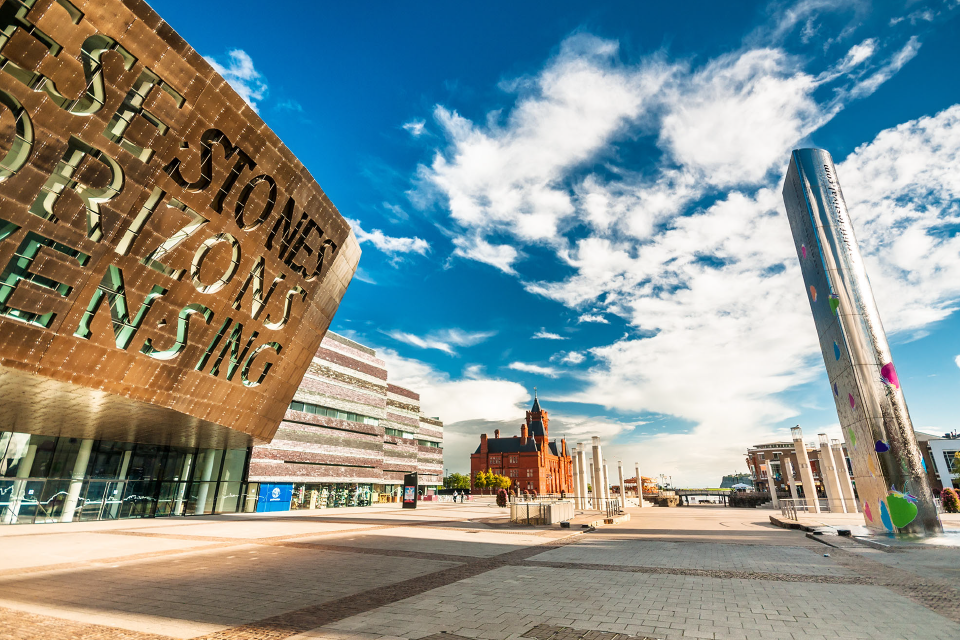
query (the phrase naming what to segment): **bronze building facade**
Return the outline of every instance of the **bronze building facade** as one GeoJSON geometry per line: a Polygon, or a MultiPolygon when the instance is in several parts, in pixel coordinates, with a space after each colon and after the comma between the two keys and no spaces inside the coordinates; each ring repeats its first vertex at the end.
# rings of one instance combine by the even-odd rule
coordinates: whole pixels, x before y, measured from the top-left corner
{"type": "Polygon", "coordinates": [[[4,523],[242,509],[242,485],[251,446],[272,439],[356,269],[361,252],[350,228],[303,165],[213,68],[145,4],[137,0],[5,0],[0,6],[0,508],[4,523]]]}

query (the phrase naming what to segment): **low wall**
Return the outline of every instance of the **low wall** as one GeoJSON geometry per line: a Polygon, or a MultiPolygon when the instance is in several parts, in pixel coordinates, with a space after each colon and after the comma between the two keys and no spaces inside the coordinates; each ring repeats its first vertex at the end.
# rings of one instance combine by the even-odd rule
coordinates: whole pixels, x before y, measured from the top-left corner
{"type": "Polygon", "coordinates": [[[572,501],[558,501],[556,502],[519,502],[510,504],[510,521],[528,524],[550,525],[574,518],[574,506],[572,501]]]}

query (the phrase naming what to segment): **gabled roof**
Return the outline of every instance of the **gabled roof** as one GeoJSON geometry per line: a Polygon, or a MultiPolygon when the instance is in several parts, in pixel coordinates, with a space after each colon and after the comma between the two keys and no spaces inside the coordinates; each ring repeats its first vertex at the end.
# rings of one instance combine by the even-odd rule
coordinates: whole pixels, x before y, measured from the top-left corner
{"type": "MultiPolygon", "coordinates": [[[[488,438],[487,443],[489,453],[509,453],[532,452],[537,452],[538,450],[536,441],[532,438],[528,438],[525,445],[520,437],[512,437],[510,438],[488,438]]],[[[479,445],[474,453],[480,454],[479,445]]]]}
{"type": "Polygon", "coordinates": [[[550,453],[555,456],[559,456],[560,454],[558,447],[557,441],[552,441],[548,443],[550,453]]]}

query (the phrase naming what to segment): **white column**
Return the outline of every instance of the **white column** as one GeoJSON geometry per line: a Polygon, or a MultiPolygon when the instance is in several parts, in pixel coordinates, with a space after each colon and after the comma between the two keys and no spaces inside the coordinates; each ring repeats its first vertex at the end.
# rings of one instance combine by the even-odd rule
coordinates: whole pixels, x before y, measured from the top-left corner
{"type": "Polygon", "coordinates": [[[767,461],[766,464],[768,487],[771,497],[773,508],[779,508],[779,503],[777,495],[775,479],[774,478],[773,469],[771,461],[767,461]]]}
{"type": "Polygon", "coordinates": [[[835,459],[828,438],[826,434],[818,434],[819,442],[819,466],[824,485],[827,495],[830,511],[836,513],[845,513],[846,510],[837,475],[835,459]]]}
{"type": "Polygon", "coordinates": [[[577,460],[576,459],[578,455],[578,451],[575,447],[571,452],[572,456],[571,460],[574,500],[574,508],[579,510],[580,504],[578,491],[579,485],[579,477],[577,460]]]}
{"type": "MultiPolygon", "coordinates": [[[[589,507],[595,510],[597,501],[596,498],[595,489],[589,488],[588,486],[589,496],[589,507]]],[[[591,487],[595,486],[595,476],[593,464],[591,461],[589,464],[589,471],[588,482],[591,486],[591,487]]]]}
{"type": "Polygon", "coordinates": [[[581,498],[581,508],[585,510],[589,508],[587,485],[589,481],[588,470],[588,465],[586,455],[586,447],[580,442],[578,457],[578,471],[580,479],[580,484],[579,491],[581,498]]]}
{"type": "Polygon", "coordinates": [[[115,502],[111,505],[109,518],[114,519],[118,518],[125,492],[126,484],[122,482],[126,479],[126,477],[132,455],[132,450],[125,450],[122,456],[120,469],[117,477],[117,481],[109,484],[109,490],[114,491],[117,497],[115,502]]]}
{"type": "Polygon", "coordinates": [[[803,486],[805,497],[809,512],[820,513],[819,502],[806,448],[802,438],[802,430],[798,426],[791,429],[795,450],[800,468],[801,479],[803,486]]]}
{"type": "Polygon", "coordinates": [[[70,482],[61,517],[61,522],[71,522],[74,516],[92,448],[93,439],[82,439],[72,473],[70,482]]]}
{"type": "Polygon", "coordinates": [[[782,472],[786,473],[787,478],[791,494],[791,498],[794,500],[798,500],[798,495],[796,483],[794,476],[794,471],[791,460],[787,457],[781,457],[782,472]]]}
{"type": "Polygon", "coordinates": [[[611,498],[609,476],[608,470],[608,466],[604,460],[603,469],[603,496],[605,505],[609,505],[611,498]]]}
{"type": "Polygon", "coordinates": [[[849,471],[846,463],[841,444],[840,439],[831,439],[831,448],[833,452],[836,465],[836,470],[847,513],[858,513],[858,510],[849,471]]]}
{"type": "Polygon", "coordinates": [[[626,507],[625,501],[626,497],[624,481],[622,461],[618,461],[618,471],[620,490],[620,501],[622,508],[626,507]]]}
{"type": "Polygon", "coordinates": [[[637,482],[637,491],[639,507],[643,507],[645,506],[643,498],[642,489],[642,480],[639,469],[639,463],[635,463],[635,470],[637,482]]]}
{"type": "Polygon", "coordinates": [[[592,508],[595,510],[603,510],[603,493],[602,489],[603,481],[602,457],[601,446],[599,437],[594,436],[592,439],[592,454],[593,458],[592,467],[592,484],[593,488],[592,493],[593,501],[592,508]]]}
{"type": "Polygon", "coordinates": [[[181,515],[183,507],[185,494],[190,477],[192,467],[193,453],[187,453],[185,458],[181,473],[177,479],[181,482],[178,487],[176,500],[173,511],[174,515],[181,515]]]}
{"type": "Polygon", "coordinates": [[[209,486],[209,480],[211,479],[216,453],[216,449],[207,449],[203,454],[204,458],[200,485],[194,513],[196,515],[203,515],[205,503],[208,494],[209,486]]]}
{"type": "Polygon", "coordinates": [[[17,479],[14,484],[9,507],[6,515],[3,520],[5,524],[9,524],[16,523],[18,518],[27,482],[25,479],[28,478],[34,461],[37,449],[37,445],[31,444],[27,446],[26,453],[18,464],[16,477],[17,479]]]}
{"type": "Polygon", "coordinates": [[[583,443],[578,443],[577,448],[577,455],[575,461],[577,467],[579,482],[576,491],[580,498],[580,508],[584,510],[587,509],[587,489],[586,460],[585,447],[583,443]]]}

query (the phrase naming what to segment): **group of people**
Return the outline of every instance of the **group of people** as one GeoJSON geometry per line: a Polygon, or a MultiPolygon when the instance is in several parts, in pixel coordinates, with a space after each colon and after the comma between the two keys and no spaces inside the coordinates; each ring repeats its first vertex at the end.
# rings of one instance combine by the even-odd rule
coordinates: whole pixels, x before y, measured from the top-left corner
{"type": "Polygon", "coordinates": [[[453,494],[453,502],[459,502],[463,503],[467,495],[467,491],[461,492],[457,489],[453,494]]]}

